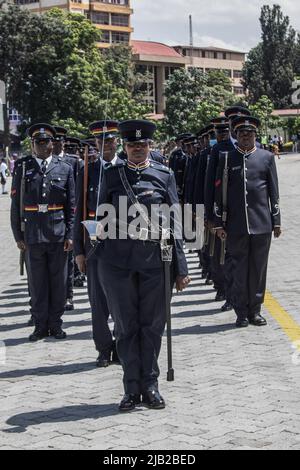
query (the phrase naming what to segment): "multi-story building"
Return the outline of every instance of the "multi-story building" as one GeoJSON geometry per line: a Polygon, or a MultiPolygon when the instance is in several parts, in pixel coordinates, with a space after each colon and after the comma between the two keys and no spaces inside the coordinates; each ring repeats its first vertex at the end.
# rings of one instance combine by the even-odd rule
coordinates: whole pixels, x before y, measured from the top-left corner
{"type": "Polygon", "coordinates": [[[169,76],[176,68],[183,67],[188,69],[192,67],[197,68],[205,72],[212,70],[220,70],[226,73],[231,80],[232,84],[232,91],[237,95],[244,95],[244,89],[242,83],[242,71],[245,60],[246,53],[210,47],[205,48],[184,46],[172,47],[156,42],[131,40],[131,44],[133,49],[133,57],[136,63],[137,71],[145,74],[145,81],[143,90],[145,93],[145,100],[151,107],[154,114],[163,115],[165,108],[165,99],[164,95],[165,83],[169,76]]]}
{"type": "Polygon", "coordinates": [[[130,5],[130,0],[13,0],[13,3],[24,7],[35,13],[43,13],[54,7],[63,9],[71,12],[83,14],[90,19],[95,26],[101,30],[102,34],[101,42],[99,43],[99,47],[106,48],[113,44],[130,44],[132,29],[131,24],[131,16],[133,12],[130,5]]]}
{"type": "Polygon", "coordinates": [[[232,82],[232,91],[237,95],[244,95],[244,89],[242,83],[242,71],[246,58],[246,52],[239,52],[228,49],[224,49],[213,47],[203,47],[181,46],[175,46],[174,49],[187,59],[187,67],[195,67],[200,69],[205,72],[212,70],[220,70],[226,73],[232,82]]]}

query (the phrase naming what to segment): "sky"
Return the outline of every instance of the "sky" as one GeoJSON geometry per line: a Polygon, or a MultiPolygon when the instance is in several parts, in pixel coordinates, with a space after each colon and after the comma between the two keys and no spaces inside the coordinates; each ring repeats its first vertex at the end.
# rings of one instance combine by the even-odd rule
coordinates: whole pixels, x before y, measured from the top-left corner
{"type": "Polygon", "coordinates": [[[212,46],[228,48],[247,52],[259,42],[261,33],[259,19],[261,7],[266,4],[280,4],[284,13],[290,17],[291,25],[300,32],[300,0],[280,0],[274,1],[260,0],[132,0],[131,4],[134,11],[132,19],[132,24],[135,30],[133,39],[156,41],[171,45],[189,45],[189,15],[193,15],[194,46],[212,46]]]}

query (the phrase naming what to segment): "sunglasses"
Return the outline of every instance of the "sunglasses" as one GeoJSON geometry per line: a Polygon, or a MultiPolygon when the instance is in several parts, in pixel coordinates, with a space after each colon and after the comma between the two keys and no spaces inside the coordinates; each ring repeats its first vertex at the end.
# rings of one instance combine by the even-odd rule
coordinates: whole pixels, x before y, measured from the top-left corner
{"type": "Polygon", "coordinates": [[[128,142],[127,145],[128,147],[133,149],[134,148],[147,148],[149,144],[147,141],[145,142],[128,142]]]}

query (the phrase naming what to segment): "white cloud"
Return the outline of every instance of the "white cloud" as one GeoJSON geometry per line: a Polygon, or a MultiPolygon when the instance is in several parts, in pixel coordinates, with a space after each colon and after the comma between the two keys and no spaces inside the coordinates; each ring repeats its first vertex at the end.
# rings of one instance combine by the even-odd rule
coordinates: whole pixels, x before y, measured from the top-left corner
{"type": "Polygon", "coordinates": [[[282,7],[285,14],[289,15],[294,28],[300,30],[300,3],[296,0],[252,0],[248,2],[241,0],[189,0],[189,3],[185,0],[131,0],[132,7],[134,8],[133,25],[135,29],[134,38],[164,42],[171,44],[189,44],[189,15],[193,14],[194,39],[195,45],[213,45],[241,50],[247,50],[256,45],[260,38],[260,28],[259,19],[261,7],[265,4],[279,3],[282,7]],[[205,44],[206,39],[210,44],[205,44]]]}

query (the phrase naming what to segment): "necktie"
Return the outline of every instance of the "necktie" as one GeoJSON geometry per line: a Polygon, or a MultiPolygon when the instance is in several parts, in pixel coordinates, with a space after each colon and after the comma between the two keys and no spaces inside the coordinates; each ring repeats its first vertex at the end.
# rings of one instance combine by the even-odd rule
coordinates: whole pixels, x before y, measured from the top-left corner
{"type": "Polygon", "coordinates": [[[43,160],[41,166],[41,170],[43,174],[45,174],[47,167],[47,161],[45,160],[43,160]]]}

